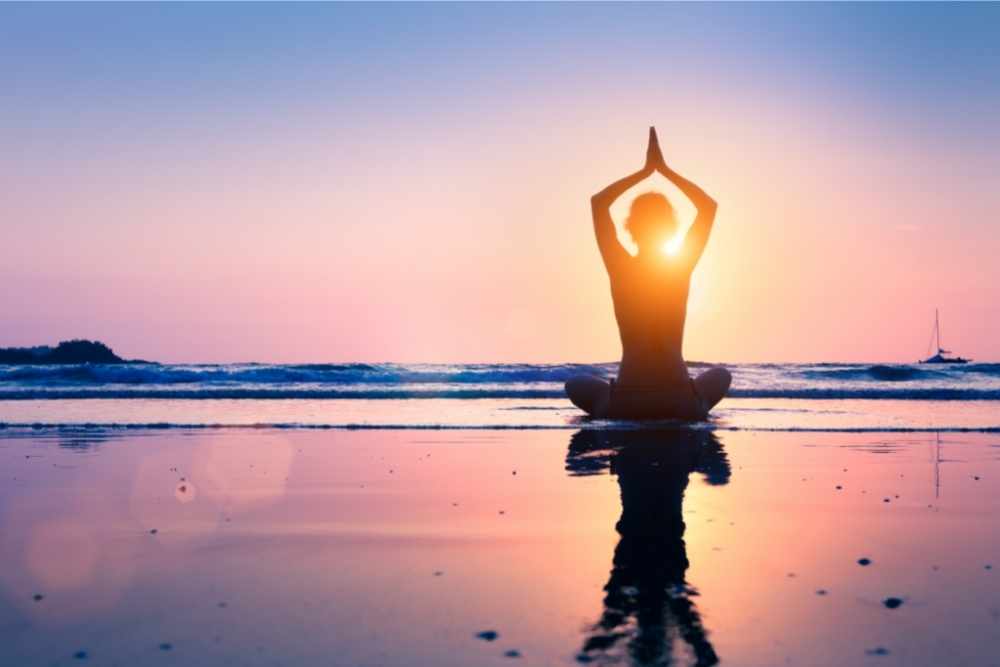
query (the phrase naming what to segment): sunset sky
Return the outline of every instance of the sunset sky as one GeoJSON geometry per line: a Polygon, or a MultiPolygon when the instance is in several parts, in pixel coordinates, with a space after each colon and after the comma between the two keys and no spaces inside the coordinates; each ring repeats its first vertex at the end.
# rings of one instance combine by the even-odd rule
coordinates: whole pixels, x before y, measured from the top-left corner
{"type": "Polygon", "coordinates": [[[175,362],[246,361],[611,361],[621,354],[607,282],[592,235],[589,195],[642,165],[648,125],[657,126],[667,162],[719,201],[717,224],[692,288],[684,356],[707,361],[912,361],[925,354],[935,306],[941,307],[946,347],[984,361],[1000,356],[1000,5],[434,5],[194,4],[5,5],[0,10],[0,345],[34,345],[78,336],[103,340],[124,356],[175,362]]]}

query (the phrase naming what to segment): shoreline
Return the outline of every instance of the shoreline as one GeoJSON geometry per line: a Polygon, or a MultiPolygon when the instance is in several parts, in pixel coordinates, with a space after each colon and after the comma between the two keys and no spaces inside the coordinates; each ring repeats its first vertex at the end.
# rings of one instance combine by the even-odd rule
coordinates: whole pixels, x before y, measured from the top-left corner
{"type": "Polygon", "coordinates": [[[740,433],[798,433],[863,434],[868,433],[905,434],[954,433],[985,434],[1000,433],[1000,426],[982,427],[886,427],[882,428],[870,427],[817,428],[801,427],[761,427],[751,428],[665,422],[651,422],[644,424],[616,424],[604,426],[583,426],[571,425],[559,426],[537,425],[514,426],[492,425],[416,425],[394,424],[292,424],[284,423],[262,424],[179,424],[145,423],[126,424],[100,423],[36,424],[0,423],[0,439],[5,432],[14,433],[76,432],[199,431],[332,431],[342,432],[363,431],[494,431],[508,432],[529,431],[591,431],[599,433],[639,433],[653,431],[740,433]]]}
{"type": "Polygon", "coordinates": [[[673,429],[722,432],[995,432],[1000,431],[1000,401],[962,401],[835,399],[724,399],[705,422],[650,421],[636,422],[589,419],[565,399],[347,399],[202,399],[77,399],[0,401],[0,430],[87,429],[201,429],[356,430],[622,430],[673,429]]]}

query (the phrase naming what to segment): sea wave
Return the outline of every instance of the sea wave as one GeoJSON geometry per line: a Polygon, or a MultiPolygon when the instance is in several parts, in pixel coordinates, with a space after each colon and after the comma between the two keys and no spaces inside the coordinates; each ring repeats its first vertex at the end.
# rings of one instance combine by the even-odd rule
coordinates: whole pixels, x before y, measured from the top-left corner
{"type": "MultiPolygon", "coordinates": [[[[444,398],[453,399],[564,398],[563,383],[574,375],[586,374],[612,378],[618,373],[616,363],[516,364],[398,364],[394,363],[238,364],[177,365],[148,363],[33,366],[0,366],[0,400],[93,399],[399,399],[444,398]]],[[[917,364],[771,364],[730,364],[734,379],[730,396],[745,398],[811,399],[1000,400],[1000,364],[972,364],[941,366],[917,364]]],[[[709,364],[689,363],[693,375],[709,364]]]]}
{"type": "MultiPolygon", "coordinates": [[[[368,400],[451,399],[545,399],[566,398],[565,393],[561,386],[557,388],[407,388],[367,389],[362,387],[332,388],[236,388],[214,387],[192,389],[176,388],[36,388],[0,389],[0,401],[90,399],[246,400],[287,400],[300,399],[323,400],[339,399],[368,400]]],[[[731,389],[727,396],[733,398],[780,399],[879,400],[990,401],[1000,399],[1000,389],[943,388],[860,388],[829,387],[825,388],[775,388],[731,389]]]]}
{"type": "Polygon", "coordinates": [[[1000,433],[1000,426],[747,426],[720,424],[708,422],[685,423],[681,422],[648,422],[593,421],[584,423],[544,424],[446,424],[370,423],[323,423],[283,422],[247,424],[158,422],[139,423],[127,422],[76,422],[52,423],[0,422],[0,437],[36,437],[40,434],[67,435],[93,435],[126,432],[168,430],[221,430],[244,431],[266,430],[375,431],[417,430],[436,431],[522,431],[561,430],[632,431],[651,430],[747,432],[860,433],[1000,433]]]}
{"type": "Polygon", "coordinates": [[[802,377],[825,380],[844,380],[890,382],[903,382],[942,378],[948,377],[946,373],[925,367],[908,366],[897,366],[877,364],[867,366],[840,368],[824,368],[806,369],[801,372],[802,377]]]}
{"type": "Polygon", "coordinates": [[[564,382],[575,375],[584,374],[604,375],[614,371],[614,364],[477,364],[455,365],[347,364],[264,365],[258,364],[210,365],[110,364],[82,364],[54,366],[0,366],[0,384],[12,383],[48,386],[89,384],[160,385],[189,384],[397,384],[401,385],[426,383],[479,384],[545,382],[564,382]]]}

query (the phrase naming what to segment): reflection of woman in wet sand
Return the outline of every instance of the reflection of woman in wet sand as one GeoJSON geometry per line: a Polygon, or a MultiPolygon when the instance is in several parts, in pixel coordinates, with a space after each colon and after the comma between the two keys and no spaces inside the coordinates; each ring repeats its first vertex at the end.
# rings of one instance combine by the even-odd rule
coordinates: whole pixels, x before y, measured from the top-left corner
{"type": "Polygon", "coordinates": [[[720,442],[709,432],[644,431],[622,432],[579,431],[572,437],[567,458],[567,470],[574,475],[596,474],[608,468],[618,476],[623,511],[615,529],[620,533],[608,582],[605,587],[604,610],[598,622],[590,630],[578,659],[582,662],[619,662],[624,650],[635,665],[672,664],[674,640],[682,640],[694,656],[696,666],[716,665],[718,659],[691,596],[697,594],[684,580],[688,566],[682,512],[683,496],[691,471],[701,471],[711,484],[727,484],[731,471],[720,442]]]}
{"type": "Polygon", "coordinates": [[[711,408],[723,398],[732,379],[725,368],[712,368],[692,381],[681,354],[690,279],[707,242],[715,218],[716,204],[704,191],[669,168],[664,161],[654,129],[650,128],[646,164],[641,170],[608,186],[592,198],[593,221],[599,248],[611,282],[611,291],[623,349],[617,382],[591,376],[577,376],[565,383],[569,400],[592,416],[616,418],[674,418],[694,420],[704,419],[711,408]],[[695,204],[698,216],[674,253],[667,249],[678,225],[671,204],[662,194],[651,192],[640,195],[632,203],[626,227],[639,249],[634,258],[619,244],[609,208],[619,196],[657,171],[670,180],[695,204]]]}

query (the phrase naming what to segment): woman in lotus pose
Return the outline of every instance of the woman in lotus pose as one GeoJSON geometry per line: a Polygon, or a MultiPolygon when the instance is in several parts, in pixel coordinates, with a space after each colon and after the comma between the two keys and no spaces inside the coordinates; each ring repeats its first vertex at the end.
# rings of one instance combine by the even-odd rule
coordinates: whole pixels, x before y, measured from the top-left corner
{"type": "Polygon", "coordinates": [[[683,335],[691,275],[706,245],[716,213],[717,203],[696,185],[674,172],[665,164],[654,129],[651,127],[645,167],[641,170],[614,183],[592,197],[593,222],[599,248],[610,279],[612,297],[623,350],[617,381],[591,376],[577,376],[564,385],[571,402],[594,417],[638,419],[647,418],[697,420],[705,419],[710,409],[726,395],[732,375],[722,367],[711,368],[692,380],[682,356],[683,335]],[[668,253],[666,245],[676,233],[677,223],[673,207],[663,195],[649,191],[633,200],[625,226],[639,249],[634,258],[619,244],[609,208],[620,195],[655,172],[660,172],[683,192],[696,206],[697,216],[676,253],[668,253]]]}

